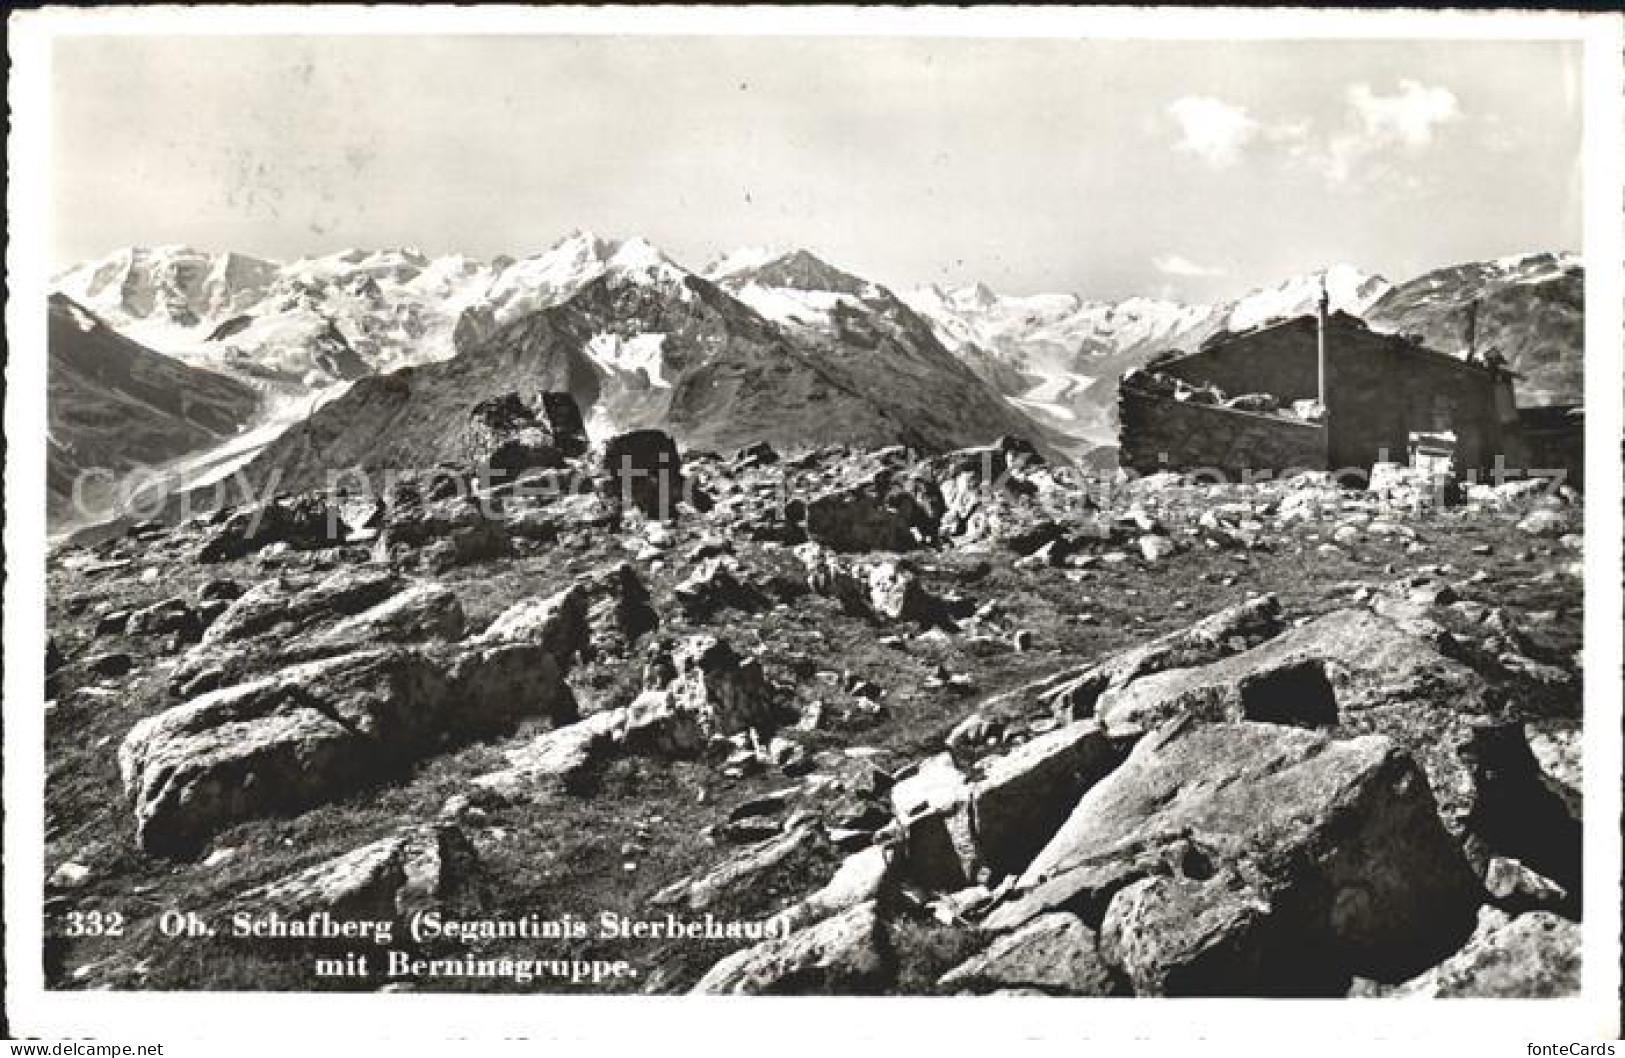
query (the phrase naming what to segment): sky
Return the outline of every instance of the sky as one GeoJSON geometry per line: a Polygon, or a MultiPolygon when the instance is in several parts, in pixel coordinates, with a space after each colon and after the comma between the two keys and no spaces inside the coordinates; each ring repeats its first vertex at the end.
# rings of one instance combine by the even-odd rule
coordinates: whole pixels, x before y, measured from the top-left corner
{"type": "Polygon", "coordinates": [[[180,244],[287,259],[356,247],[415,246],[430,254],[529,255],[582,228],[610,238],[643,234],[693,269],[738,246],[806,247],[837,266],[896,287],[981,281],[1006,293],[1071,292],[1102,299],[1142,295],[1213,301],[1342,261],[1399,282],[1441,265],[1538,250],[1580,249],[1580,48],[1575,43],[1516,41],[1181,41],[758,37],[63,37],[52,54],[51,241],[55,270],[131,245],[180,244]]]}

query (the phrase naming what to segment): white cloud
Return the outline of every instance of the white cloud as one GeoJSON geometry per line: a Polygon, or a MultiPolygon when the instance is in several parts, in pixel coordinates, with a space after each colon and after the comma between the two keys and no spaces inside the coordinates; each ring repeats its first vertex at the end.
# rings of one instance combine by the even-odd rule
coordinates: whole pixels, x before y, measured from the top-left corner
{"type": "Polygon", "coordinates": [[[1401,78],[1395,90],[1385,95],[1365,83],[1350,84],[1342,93],[1346,109],[1337,124],[1318,128],[1306,118],[1261,120],[1241,106],[1208,96],[1185,96],[1165,108],[1180,130],[1175,148],[1195,155],[1214,168],[1232,167],[1248,150],[1258,150],[1317,171],[1332,183],[1343,183],[1361,170],[1398,152],[1416,153],[1432,145],[1439,127],[1464,118],[1456,96],[1449,88],[1401,78]]]}
{"type": "Polygon", "coordinates": [[[1411,147],[1427,146],[1432,140],[1434,127],[1457,118],[1460,114],[1456,98],[1449,89],[1441,86],[1427,86],[1408,79],[1400,81],[1398,94],[1390,96],[1379,96],[1364,84],[1355,84],[1348,89],[1347,98],[1368,138],[1398,142],[1411,147]]]}
{"type": "Polygon", "coordinates": [[[1227,274],[1226,269],[1199,264],[1178,254],[1171,254],[1155,258],[1152,263],[1157,270],[1167,275],[1182,277],[1215,277],[1227,274]]]}
{"type": "Polygon", "coordinates": [[[1418,151],[1432,144],[1436,127],[1461,118],[1461,112],[1455,95],[1444,86],[1428,86],[1405,78],[1394,95],[1379,95],[1366,84],[1352,84],[1344,94],[1349,108],[1347,126],[1328,138],[1323,149],[1309,155],[1312,163],[1333,183],[1345,182],[1358,166],[1377,155],[1396,150],[1418,151]]]}
{"type": "Polygon", "coordinates": [[[1177,149],[1193,153],[1215,168],[1223,168],[1234,164],[1239,159],[1244,148],[1259,134],[1261,126],[1245,109],[1211,97],[1187,96],[1170,103],[1166,110],[1179,127],[1181,135],[1175,145],[1177,149]]]}

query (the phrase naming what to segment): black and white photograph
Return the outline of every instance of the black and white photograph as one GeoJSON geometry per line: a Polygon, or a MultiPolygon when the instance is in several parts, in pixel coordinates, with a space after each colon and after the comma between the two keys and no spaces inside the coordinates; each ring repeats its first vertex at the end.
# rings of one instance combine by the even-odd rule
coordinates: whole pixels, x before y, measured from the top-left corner
{"type": "Polygon", "coordinates": [[[159,1043],[254,1008],[289,1018],[334,993],[382,1036],[413,1021],[543,1026],[574,997],[620,997],[630,1021],[648,997],[686,997],[679,1017],[770,1016],[715,996],[873,997],[857,1018],[976,1022],[984,1010],[1062,1037],[1273,1019],[1338,1035],[1493,1032],[1516,1053],[1610,1054],[1619,1032],[1622,20],[1607,13],[987,10],[133,9],[33,12],[13,18],[7,278],[5,711],[7,1017],[27,1035],[159,1043]]]}

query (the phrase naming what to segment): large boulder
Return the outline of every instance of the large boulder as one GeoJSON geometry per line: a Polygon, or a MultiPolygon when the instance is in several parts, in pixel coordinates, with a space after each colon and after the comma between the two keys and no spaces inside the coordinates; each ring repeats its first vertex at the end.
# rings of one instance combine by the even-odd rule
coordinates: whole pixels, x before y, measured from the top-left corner
{"type": "Polygon", "coordinates": [[[509,555],[511,544],[506,523],[479,498],[470,495],[451,497],[430,502],[402,504],[389,507],[373,546],[373,557],[379,561],[391,561],[414,553],[434,567],[447,568],[475,563],[509,555]]]}
{"type": "Polygon", "coordinates": [[[585,644],[585,592],[575,588],[546,600],[527,600],[499,616],[480,636],[464,641],[357,651],[291,665],[263,677],[216,689],[138,723],[118,752],[122,778],[134,805],[138,840],[150,851],[183,855],[227,823],[276,812],[296,811],[397,773],[409,763],[448,744],[507,730],[526,717],[548,716],[558,725],[577,719],[576,704],[562,677],[585,644]]]}
{"type": "Polygon", "coordinates": [[[447,713],[448,687],[444,676],[423,654],[403,648],[355,653],[293,666],[266,678],[217,690],[139,722],[119,748],[120,773],[134,806],[137,838],[144,849],[165,854],[187,854],[222,825],[273,812],[298,810],[395,771],[433,746],[447,713]]]}
{"type": "Polygon", "coordinates": [[[562,681],[570,659],[539,643],[490,643],[477,640],[442,658],[456,715],[448,717],[446,739],[503,728],[526,716],[545,716],[556,726],[574,723],[580,716],[578,704],[570,687],[562,681]]]}
{"type": "Polygon", "coordinates": [[[1246,650],[1278,635],[1286,623],[1278,600],[1272,595],[1261,595],[1240,602],[1144,644],[1109,656],[1105,660],[1045,680],[1039,696],[1064,717],[1079,719],[1093,716],[1101,696],[1154,673],[1202,665],[1246,650]]]}
{"type": "Polygon", "coordinates": [[[591,640],[588,612],[590,594],[584,586],[573,585],[563,591],[547,596],[536,596],[519,600],[497,615],[471,643],[478,645],[527,644],[539,646],[554,656],[563,670],[567,671],[573,660],[589,652],[591,640]]]}
{"type": "MultiPolygon", "coordinates": [[[[695,636],[678,646],[670,680],[662,687],[647,689],[623,707],[596,712],[575,723],[573,715],[554,715],[558,727],[507,753],[507,766],[475,778],[476,787],[500,797],[516,798],[530,791],[554,791],[579,794],[590,790],[599,767],[613,756],[626,754],[670,758],[695,756],[713,738],[751,731],[770,731],[777,721],[769,689],[758,661],[739,657],[725,642],[709,636],[695,636]]],[[[571,698],[562,705],[574,709],[571,698]]]]}
{"type": "Polygon", "coordinates": [[[1577,995],[1581,990],[1582,942],[1580,925],[1549,913],[1534,912],[1509,918],[1505,913],[1487,906],[1481,911],[1475,932],[1461,949],[1439,964],[1400,986],[1393,994],[1399,996],[1437,998],[1545,998],[1577,995]]]}
{"type": "Polygon", "coordinates": [[[1019,874],[1065,821],[1082,795],[1120,762],[1122,756],[1096,721],[1080,721],[1040,736],[1003,755],[986,759],[969,772],[960,769],[948,752],[928,758],[896,782],[890,793],[894,815],[903,840],[902,854],[908,874],[917,883],[940,891],[963,887],[986,870],[996,877],[1019,874]]]}
{"type": "Polygon", "coordinates": [[[772,696],[760,662],[755,658],[741,656],[725,641],[713,636],[692,636],[681,642],[672,654],[677,677],[667,688],[678,709],[691,712],[699,718],[702,729],[709,735],[728,735],[748,731],[769,732],[777,725],[772,696]]]}
{"type": "Polygon", "coordinates": [[[684,498],[684,481],[681,457],[676,444],[668,434],[656,429],[643,429],[617,435],[606,441],[600,462],[603,479],[601,490],[605,499],[622,509],[630,507],[649,519],[670,520],[677,516],[677,503],[684,498]]]}
{"type": "Polygon", "coordinates": [[[1197,711],[1214,718],[1245,719],[1327,728],[1360,714],[1448,702],[1454,712],[1485,712],[1485,682],[1473,670],[1443,654],[1432,642],[1369,610],[1346,608],[1290,629],[1251,649],[1201,664],[1171,668],[1116,683],[1101,693],[1093,708],[1111,726],[1149,728],[1180,712],[1197,711]]]}
{"type": "Polygon", "coordinates": [[[557,727],[506,753],[507,766],[474,778],[474,785],[481,791],[501,799],[515,800],[534,792],[589,793],[598,768],[614,750],[618,739],[624,737],[628,711],[623,708],[591,714],[577,722],[557,727]]]}
{"type": "Polygon", "coordinates": [[[136,636],[178,635],[184,640],[195,640],[200,636],[205,623],[199,611],[194,609],[184,598],[175,597],[129,613],[125,628],[126,634],[136,636]]]}
{"type": "Polygon", "coordinates": [[[1031,989],[1054,995],[1105,997],[1124,994],[1117,974],[1100,955],[1097,934],[1075,915],[1061,912],[1040,916],[1015,932],[1000,937],[984,952],[949,971],[937,983],[945,991],[982,993],[1006,989],[1031,989]]]}
{"type": "Polygon", "coordinates": [[[344,535],[337,508],[329,505],[322,495],[311,493],[276,498],[264,504],[237,510],[227,515],[222,523],[212,531],[199,550],[198,560],[206,564],[242,558],[274,543],[282,543],[295,550],[309,550],[336,546],[341,543],[344,535]]]}
{"type": "Polygon", "coordinates": [[[935,519],[914,493],[897,482],[890,472],[882,471],[860,482],[825,492],[806,504],[806,530],[810,539],[839,552],[903,551],[915,548],[935,534],[935,519]]]}
{"type": "Polygon", "coordinates": [[[804,879],[829,870],[839,857],[821,830],[812,826],[795,826],[776,837],[751,846],[701,874],[678,881],[657,892],[650,900],[657,907],[677,907],[694,912],[723,909],[735,917],[767,913],[786,891],[793,891],[804,879]]]}
{"type": "Polygon", "coordinates": [[[589,593],[588,621],[595,655],[627,656],[647,634],[659,629],[661,619],[647,587],[628,564],[622,564],[587,579],[584,583],[589,593]]]}
{"type": "Polygon", "coordinates": [[[867,579],[859,575],[852,565],[819,543],[807,542],[795,547],[795,554],[806,570],[806,586],[812,594],[835,600],[847,614],[855,616],[869,613],[869,597],[867,579]]]}
{"type": "Polygon", "coordinates": [[[283,665],[390,644],[415,644],[456,641],[464,631],[464,616],[458,597],[442,584],[407,579],[384,570],[363,568],[338,572],[320,580],[306,577],[281,577],[257,584],[228,605],[203,634],[200,642],[182,657],[169,677],[175,693],[191,695],[254,676],[283,665]]]}
{"type": "Polygon", "coordinates": [[[562,466],[564,456],[552,433],[516,391],[478,403],[471,409],[467,426],[466,452],[469,463],[477,468],[488,469],[493,480],[510,481],[524,470],[562,466]]]}
{"type": "Polygon", "coordinates": [[[796,547],[796,554],[807,572],[806,586],[811,593],[836,600],[848,615],[868,617],[884,623],[904,621],[927,626],[952,626],[948,604],[927,589],[914,566],[906,560],[887,558],[868,564],[843,558],[818,543],[809,542],[796,547]]]}
{"type": "Polygon", "coordinates": [[[1037,452],[1025,440],[1004,437],[994,444],[951,452],[927,464],[934,477],[938,499],[938,529],[941,536],[961,546],[974,548],[997,544],[1020,555],[1027,555],[1065,535],[1066,528],[1033,500],[1055,482],[1037,452]]]}
{"type": "Polygon", "coordinates": [[[312,645],[341,647],[358,646],[381,642],[402,643],[432,640],[453,641],[463,634],[465,626],[464,612],[455,593],[443,585],[430,582],[408,583],[399,591],[365,610],[341,618],[310,636],[312,645]]]}
{"type": "Polygon", "coordinates": [[[940,607],[938,602],[924,587],[917,572],[906,563],[888,560],[870,566],[867,575],[867,587],[870,606],[876,616],[886,621],[911,621],[924,625],[937,623],[940,607]]]}
{"type": "Polygon", "coordinates": [[[675,586],[674,593],[687,618],[694,622],[705,622],[726,608],[747,612],[763,610],[771,606],[772,602],[763,589],[757,585],[736,558],[729,554],[705,559],[681,582],[675,586]]]}
{"type": "Polygon", "coordinates": [[[441,909],[469,891],[479,857],[465,835],[451,824],[404,827],[376,841],[242,893],[235,903],[258,916],[270,910],[288,917],[301,917],[325,911],[339,919],[374,921],[408,920],[415,912],[441,909]]]}
{"type": "Polygon", "coordinates": [[[767,940],[722,959],[694,986],[694,994],[784,994],[861,995],[882,993],[893,978],[893,961],[886,942],[884,925],[874,902],[866,902],[810,927],[767,940]]]}
{"type": "MultiPolygon", "coordinates": [[[[1143,738],[1120,767],[1085,793],[1070,817],[1020,877],[1015,896],[987,918],[991,928],[1013,928],[1049,910],[1099,908],[1102,894],[1171,868],[1196,882],[1233,869],[1270,908],[1270,920],[1297,937],[1297,971],[1302,980],[1327,981],[1353,974],[1395,982],[1433,963],[1464,940],[1483,894],[1477,878],[1439,819],[1425,778],[1411,759],[1388,740],[1373,735],[1337,742],[1320,734],[1272,724],[1240,723],[1201,724],[1184,717],[1143,738]]],[[[1139,891],[1138,900],[1189,902],[1188,889],[1139,891]]],[[[1275,933],[1247,927],[1248,944],[1261,943],[1275,933]]],[[[1141,909],[1135,919],[1156,918],[1151,910],[1141,909]]]]}
{"type": "Polygon", "coordinates": [[[1114,656],[1036,692],[1065,716],[1089,715],[1101,720],[1114,738],[1131,738],[1180,715],[1204,722],[1255,721],[1322,729],[1344,736],[1375,734],[1392,739],[1422,766],[1448,829],[1477,848],[1522,859],[1568,886],[1577,884],[1579,802],[1558,804],[1523,741],[1520,728],[1492,743],[1487,732],[1505,727],[1502,691],[1488,678],[1489,666],[1469,664],[1427,605],[1397,602],[1379,595],[1372,609],[1348,607],[1282,630],[1279,610],[1268,597],[1246,603],[1141,647],[1114,656]]]}
{"type": "Polygon", "coordinates": [[[579,405],[573,396],[568,391],[544,391],[539,394],[541,417],[552,437],[553,443],[564,456],[573,458],[587,454],[589,440],[579,405]]]}
{"type": "Polygon", "coordinates": [[[936,890],[955,890],[968,884],[975,876],[979,861],[972,819],[969,812],[970,782],[949,755],[945,753],[923,760],[916,769],[896,782],[890,792],[893,813],[902,838],[902,858],[910,880],[936,890]]]}
{"type": "Polygon", "coordinates": [[[220,644],[275,633],[279,638],[291,637],[363,612],[399,593],[408,583],[404,578],[386,569],[364,568],[340,571],[320,580],[283,576],[257,584],[236,598],[203,634],[204,645],[220,644]]]}
{"type": "Polygon", "coordinates": [[[1112,899],[1101,926],[1101,941],[1106,961],[1122,973],[1138,996],[1231,996],[1335,994],[1342,981],[1322,978],[1323,969],[1296,956],[1293,949],[1304,940],[1293,935],[1286,916],[1277,914],[1269,896],[1228,871],[1207,879],[1155,874],[1128,885],[1112,899]]]}
{"type": "Polygon", "coordinates": [[[997,875],[1020,874],[1072,812],[1081,796],[1119,764],[1121,756],[1099,723],[1081,720],[1035,738],[1007,753],[981,762],[981,775],[971,783],[969,796],[977,849],[982,862],[997,875]]]}
{"type": "Polygon", "coordinates": [[[617,711],[621,719],[613,733],[617,748],[629,754],[667,758],[693,757],[704,748],[708,735],[698,709],[669,690],[650,689],[643,692],[624,708],[617,711]]]}

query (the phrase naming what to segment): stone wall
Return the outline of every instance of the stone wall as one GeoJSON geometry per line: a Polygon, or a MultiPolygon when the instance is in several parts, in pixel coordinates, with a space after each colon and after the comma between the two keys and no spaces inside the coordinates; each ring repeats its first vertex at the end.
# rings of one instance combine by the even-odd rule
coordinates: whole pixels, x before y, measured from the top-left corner
{"type": "Polygon", "coordinates": [[[1566,483],[1584,489],[1585,451],[1585,424],[1583,411],[1569,406],[1519,408],[1520,423],[1524,440],[1522,465],[1517,469],[1532,470],[1564,470],[1566,483]]]}
{"type": "Polygon", "coordinates": [[[1143,474],[1169,470],[1214,469],[1235,480],[1245,472],[1326,469],[1326,433],[1321,426],[1278,416],[1245,412],[1212,405],[1184,402],[1124,385],[1119,392],[1120,440],[1119,465],[1143,474]]]}

